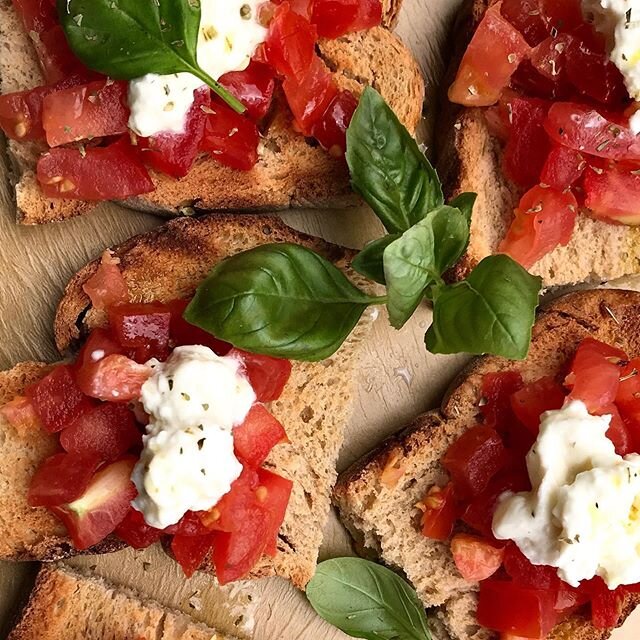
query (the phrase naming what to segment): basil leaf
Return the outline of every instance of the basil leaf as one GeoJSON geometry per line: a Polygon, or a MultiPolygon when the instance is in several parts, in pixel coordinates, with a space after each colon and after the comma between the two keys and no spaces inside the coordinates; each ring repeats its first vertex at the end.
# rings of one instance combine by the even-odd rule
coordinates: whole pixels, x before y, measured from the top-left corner
{"type": "Polygon", "coordinates": [[[398,234],[390,234],[369,243],[357,254],[352,262],[352,267],[359,273],[372,280],[381,284],[385,284],[385,280],[383,264],[383,255],[384,251],[389,244],[401,236],[398,234]]]}
{"type": "Polygon", "coordinates": [[[279,243],[263,245],[235,255],[217,264],[197,290],[184,315],[187,321],[238,347],[254,352],[279,357],[313,361],[329,357],[340,347],[369,305],[378,301],[355,287],[337,267],[309,249],[294,244],[279,243]]]}
{"type": "Polygon", "coordinates": [[[467,220],[468,224],[470,227],[473,207],[477,198],[477,194],[470,192],[465,192],[460,194],[455,198],[449,202],[449,206],[459,209],[463,214],[467,220]]]}
{"type": "Polygon", "coordinates": [[[434,301],[433,323],[425,337],[426,346],[432,353],[449,353],[466,352],[476,354],[489,353],[513,359],[522,359],[527,355],[542,279],[531,275],[522,267],[506,255],[500,254],[484,258],[465,280],[441,290],[434,301]]]}
{"type": "Polygon", "coordinates": [[[412,227],[385,249],[383,259],[388,299],[387,304],[390,322],[397,329],[401,328],[412,315],[424,295],[425,288],[431,283],[439,280],[442,273],[456,262],[466,247],[469,236],[469,228],[465,217],[458,209],[444,205],[432,211],[422,220],[412,227]]]}
{"type": "Polygon", "coordinates": [[[315,611],[324,619],[350,636],[372,640],[430,640],[431,636],[429,631],[424,607],[411,586],[394,572],[380,565],[359,558],[339,558],[325,561],[318,565],[316,573],[307,586],[306,595],[315,611]]]}
{"type": "Polygon", "coordinates": [[[380,95],[374,89],[366,87],[347,131],[347,146],[346,157],[354,189],[359,192],[380,219],[389,233],[400,233],[406,231],[433,209],[444,203],[442,190],[437,174],[412,137],[380,95]]]}
{"type": "Polygon", "coordinates": [[[236,111],[243,112],[245,107],[215,80],[203,71],[197,63],[196,50],[201,14],[199,0],[57,0],[58,14],[68,42],[76,56],[90,68],[117,79],[129,80],[150,73],[165,75],[188,71],[207,84],[236,111]]]}

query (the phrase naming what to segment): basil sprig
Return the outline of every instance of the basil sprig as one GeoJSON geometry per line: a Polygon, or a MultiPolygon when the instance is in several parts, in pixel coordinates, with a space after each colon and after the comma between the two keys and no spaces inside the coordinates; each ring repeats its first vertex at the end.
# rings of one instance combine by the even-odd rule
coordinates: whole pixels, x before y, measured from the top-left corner
{"type": "Polygon", "coordinates": [[[338,558],[319,563],[315,575],[307,585],[306,594],[312,606],[321,617],[350,636],[372,640],[430,640],[431,636],[427,623],[425,610],[413,588],[404,580],[392,571],[380,565],[359,558],[338,558]]]}
{"type": "Polygon", "coordinates": [[[347,133],[347,158],[354,190],[359,191],[384,224],[389,234],[368,244],[353,260],[353,267],[364,276],[386,286],[387,296],[371,297],[351,283],[333,264],[308,249],[288,244],[268,245],[245,251],[218,264],[198,290],[184,317],[190,322],[243,349],[274,356],[313,361],[329,357],[342,343],[370,304],[386,303],[392,327],[401,328],[425,297],[434,304],[433,324],[425,336],[426,348],[435,353],[490,353],[516,359],[526,357],[542,282],[504,254],[485,258],[464,281],[448,285],[442,276],[460,259],[469,244],[471,215],[476,194],[464,193],[445,205],[435,170],[376,90],[366,88],[347,133]]]}
{"type": "Polygon", "coordinates": [[[129,80],[151,73],[164,75],[182,72],[189,72],[211,87],[213,91],[240,114],[246,109],[239,101],[198,65],[196,53],[201,15],[200,1],[196,0],[57,0],[57,7],[62,27],[71,48],[76,56],[90,68],[116,79],[129,80]]]}

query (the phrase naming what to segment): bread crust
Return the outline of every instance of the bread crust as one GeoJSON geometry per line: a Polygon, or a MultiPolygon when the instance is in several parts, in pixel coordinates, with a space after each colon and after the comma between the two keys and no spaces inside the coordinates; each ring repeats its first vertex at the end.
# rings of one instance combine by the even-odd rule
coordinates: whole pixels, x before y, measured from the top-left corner
{"type": "MultiPolygon", "coordinates": [[[[455,380],[439,408],[420,416],[404,430],[391,437],[340,475],[334,491],[334,500],[346,525],[364,546],[375,550],[385,562],[405,572],[416,588],[426,607],[441,606],[440,615],[452,638],[459,640],[477,640],[496,637],[492,633],[480,628],[475,620],[475,592],[478,586],[464,580],[455,567],[448,544],[427,539],[419,531],[419,512],[415,505],[432,485],[448,482],[448,476],[439,462],[447,449],[465,430],[478,423],[482,379],[488,372],[518,370],[526,383],[548,375],[559,376],[566,362],[582,339],[589,336],[620,347],[634,357],[640,355],[640,293],[620,290],[591,290],[563,296],[541,311],[535,324],[529,356],[521,363],[497,357],[485,357],[474,360],[455,380]],[[382,481],[384,469],[391,460],[406,470],[395,487],[385,486],[382,481]]],[[[594,629],[587,618],[582,615],[573,617],[557,626],[550,638],[554,640],[605,640],[611,633],[594,629]]],[[[625,598],[622,623],[640,601],[636,593],[625,598]]]]}

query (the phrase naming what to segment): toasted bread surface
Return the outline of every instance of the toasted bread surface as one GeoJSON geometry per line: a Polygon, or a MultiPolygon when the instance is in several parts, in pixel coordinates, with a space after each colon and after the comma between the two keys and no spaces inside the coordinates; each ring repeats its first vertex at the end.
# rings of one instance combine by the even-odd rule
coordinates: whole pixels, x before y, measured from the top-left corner
{"type": "MultiPolygon", "coordinates": [[[[207,210],[259,210],[313,205],[330,206],[351,204],[357,201],[349,186],[348,172],[344,160],[335,158],[293,130],[291,116],[280,95],[274,114],[263,132],[257,165],[249,172],[233,170],[204,155],[199,158],[188,175],[178,180],[162,174],[151,172],[157,190],[128,200],[124,203],[128,207],[159,214],[176,215],[207,210]]],[[[383,26],[331,40],[320,40],[318,47],[319,55],[335,76],[338,86],[359,95],[367,83],[378,89],[410,130],[415,130],[421,115],[424,85],[417,63],[408,50],[388,29],[396,20],[402,0],[386,0],[383,4],[383,26]]],[[[77,200],[49,199],[42,195],[34,171],[37,158],[43,147],[35,143],[24,144],[9,140],[7,147],[15,188],[19,221],[28,224],[37,224],[64,219],[87,212],[97,204],[77,200]]],[[[0,90],[6,93],[42,84],[42,76],[30,42],[9,0],[0,0],[0,35],[6,50],[0,62],[0,90]]]]}
{"type": "Polygon", "coordinates": [[[42,568],[37,578],[35,587],[18,623],[10,634],[8,640],[104,640],[234,640],[231,636],[218,633],[213,629],[194,621],[187,615],[167,608],[130,590],[118,587],[102,579],[60,563],[42,568]]]}
{"type": "MultiPolygon", "coordinates": [[[[634,357],[640,355],[640,293],[620,290],[596,290],[570,294],[559,299],[541,312],[534,327],[530,353],[525,361],[515,362],[497,357],[486,357],[476,360],[455,381],[440,408],[420,416],[405,430],[392,437],[341,474],[333,494],[344,523],[365,547],[375,550],[386,563],[405,572],[427,607],[441,607],[438,613],[452,638],[459,640],[494,638],[495,634],[479,627],[475,615],[477,585],[464,580],[456,569],[448,543],[431,540],[421,534],[419,524],[421,514],[415,505],[433,485],[447,483],[448,477],[440,462],[443,455],[465,430],[479,422],[482,378],[488,372],[518,370],[526,383],[547,375],[558,376],[581,340],[589,336],[620,347],[634,357]],[[383,482],[383,470],[391,461],[405,471],[395,487],[383,482]]],[[[604,640],[610,633],[594,629],[585,616],[575,616],[556,627],[550,638],[554,640],[604,640]]],[[[622,621],[640,601],[639,595],[626,598],[622,621]]]]}

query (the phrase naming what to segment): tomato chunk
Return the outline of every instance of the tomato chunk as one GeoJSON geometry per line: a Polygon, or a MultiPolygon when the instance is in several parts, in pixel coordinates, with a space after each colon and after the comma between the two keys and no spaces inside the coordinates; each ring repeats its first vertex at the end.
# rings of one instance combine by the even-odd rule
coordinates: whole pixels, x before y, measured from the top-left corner
{"type": "Polygon", "coordinates": [[[496,103],[502,91],[509,83],[511,77],[520,63],[530,52],[530,48],[522,34],[501,16],[499,5],[492,5],[486,12],[464,54],[454,82],[449,90],[449,98],[452,102],[468,106],[488,106],[496,103]]]}
{"type": "Polygon", "coordinates": [[[517,371],[508,371],[490,373],[483,376],[482,383],[480,410],[486,425],[495,428],[499,431],[503,430],[507,423],[511,421],[513,417],[510,400],[512,395],[523,386],[522,375],[517,371]]]}
{"type": "Polygon", "coordinates": [[[242,424],[234,428],[233,433],[235,454],[242,462],[252,466],[257,467],[261,465],[275,445],[286,439],[286,432],[278,420],[261,404],[254,404],[242,424]]]}
{"type": "Polygon", "coordinates": [[[41,423],[31,401],[25,396],[18,396],[0,407],[0,416],[4,419],[20,434],[26,434],[33,430],[41,427],[41,423]]]}
{"type": "Polygon", "coordinates": [[[637,171],[616,167],[602,170],[588,166],[584,178],[585,206],[589,208],[596,217],[611,221],[634,226],[640,224],[640,176],[637,171]]]}
{"type": "Polygon", "coordinates": [[[78,385],[86,395],[105,401],[118,402],[125,402],[138,399],[140,395],[141,387],[151,374],[151,368],[145,365],[136,362],[123,355],[111,354],[93,363],[88,363],[81,367],[77,372],[78,385]]]}
{"type": "Polygon", "coordinates": [[[267,64],[252,60],[245,70],[226,73],[219,78],[219,82],[228,90],[246,107],[248,117],[255,121],[262,119],[268,112],[272,103],[275,86],[275,76],[273,68],[267,64]]]}
{"type": "Polygon", "coordinates": [[[580,178],[583,174],[587,165],[581,153],[568,147],[557,145],[549,153],[546,159],[540,175],[540,183],[562,191],[574,185],[580,178]]]}
{"type": "Polygon", "coordinates": [[[191,324],[184,319],[183,315],[185,310],[189,303],[189,300],[176,300],[167,304],[171,310],[171,317],[170,332],[171,340],[174,346],[191,345],[197,344],[209,347],[218,355],[226,355],[232,347],[229,343],[219,340],[209,333],[191,324]]]}
{"type": "Polygon", "coordinates": [[[131,506],[129,510],[122,522],[115,529],[115,534],[127,544],[135,549],[141,549],[146,548],[159,541],[165,531],[150,526],[146,523],[142,514],[131,506]]]}
{"type": "Polygon", "coordinates": [[[214,541],[214,536],[211,534],[207,535],[194,536],[184,535],[174,535],[171,541],[171,550],[176,560],[180,565],[186,577],[191,577],[200,566],[211,549],[214,541]]]}
{"type": "Polygon", "coordinates": [[[143,347],[149,344],[159,348],[168,346],[170,333],[171,311],[167,306],[160,303],[132,303],[113,306],[109,309],[109,322],[115,337],[122,346],[129,348],[143,347]]]}
{"type": "Polygon", "coordinates": [[[452,532],[457,515],[457,507],[455,493],[453,483],[449,483],[443,488],[436,486],[431,487],[422,501],[420,507],[424,511],[421,520],[422,534],[426,537],[437,540],[444,540],[448,539],[452,532]]]}
{"type": "Polygon", "coordinates": [[[61,430],[70,424],[81,415],[91,409],[92,404],[75,381],[72,368],[68,365],[60,365],[39,381],[28,387],[25,392],[42,424],[49,432],[54,433],[61,430]]]}
{"type": "Polygon", "coordinates": [[[624,413],[633,416],[637,415],[640,416],[640,358],[633,358],[625,365],[621,367],[620,374],[620,380],[615,399],[616,406],[624,413]]]}
{"type": "Polygon", "coordinates": [[[346,131],[357,107],[358,102],[350,91],[339,91],[317,123],[312,126],[311,133],[318,141],[324,149],[329,151],[332,156],[337,157],[344,155],[346,151],[346,131]]]}
{"type": "Polygon", "coordinates": [[[0,96],[0,126],[7,137],[20,141],[35,140],[45,139],[45,133],[42,124],[42,107],[45,96],[54,89],[50,87],[38,87],[31,90],[8,93],[0,96]]]}
{"type": "Polygon", "coordinates": [[[503,0],[500,9],[502,16],[508,20],[525,38],[528,43],[532,46],[536,46],[546,38],[548,33],[546,25],[540,9],[540,3],[536,0],[503,0]]]}
{"type": "Polygon", "coordinates": [[[92,331],[82,347],[75,361],[74,366],[76,372],[86,366],[90,366],[109,355],[123,353],[123,348],[115,340],[113,336],[108,330],[101,328],[97,328],[92,331]]]}
{"type": "Polygon", "coordinates": [[[126,303],[129,298],[128,288],[119,266],[120,261],[112,256],[111,252],[107,250],[102,255],[101,262],[96,271],[82,286],[83,290],[89,297],[94,308],[100,310],[104,310],[115,304],[126,303]]]}
{"type": "Polygon", "coordinates": [[[272,557],[276,555],[278,535],[286,514],[293,486],[292,481],[261,467],[258,471],[259,486],[257,490],[258,502],[262,504],[266,511],[266,523],[265,537],[266,541],[265,552],[272,557]]]}
{"type": "Polygon", "coordinates": [[[257,401],[265,403],[277,400],[281,395],[291,374],[292,366],[290,360],[247,352],[235,348],[230,351],[228,355],[240,358],[243,363],[246,374],[256,394],[257,401]]]}
{"type": "Polygon", "coordinates": [[[541,415],[547,411],[561,408],[565,400],[565,392],[561,385],[552,377],[544,377],[526,385],[511,396],[511,406],[515,415],[524,426],[537,436],[539,429],[541,415]]]}
{"type": "Polygon", "coordinates": [[[632,452],[634,448],[632,436],[615,404],[610,404],[599,409],[594,415],[607,415],[612,417],[606,435],[613,442],[617,454],[623,456],[632,452]]]}
{"type": "Polygon", "coordinates": [[[451,541],[451,549],[455,564],[464,579],[473,582],[485,580],[494,574],[501,567],[504,554],[504,548],[499,548],[479,537],[462,533],[455,535],[451,541]]]}
{"type": "Polygon", "coordinates": [[[37,177],[45,197],[57,198],[57,197],[86,200],[99,200],[120,199],[152,191],[155,187],[146,169],[139,158],[126,142],[120,141],[105,147],[92,147],[82,150],[67,148],[52,149],[40,158],[37,165],[37,177]]]}
{"type": "Polygon", "coordinates": [[[316,26],[320,37],[330,38],[334,39],[348,32],[356,20],[359,9],[360,0],[315,0],[313,4],[312,21],[316,26]]]}

